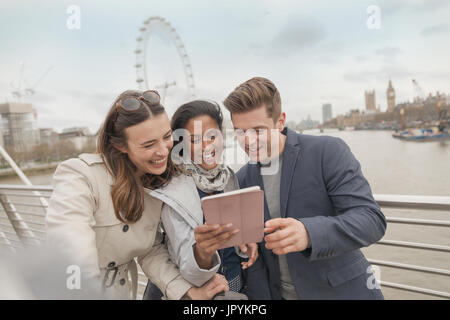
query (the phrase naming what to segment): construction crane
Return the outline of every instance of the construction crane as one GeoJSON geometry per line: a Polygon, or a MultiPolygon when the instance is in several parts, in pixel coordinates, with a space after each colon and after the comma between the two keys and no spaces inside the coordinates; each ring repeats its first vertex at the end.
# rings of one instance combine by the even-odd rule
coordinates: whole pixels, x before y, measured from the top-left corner
{"type": "Polygon", "coordinates": [[[423,90],[415,79],[412,79],[412,81],[415,93],[416,93],[416,97],[421,101],[424,99],[425,95],[425,94],[424,90],[423,90]]]}
{"type": "Polygon", "coordinates": [[[23,84],[27,84],[27,80],[23,78],[24,72],[24,64],[22,61],[20,64],[19,82],[16,88],[12,82],[11,85],[12,89],[13,87],[12,96],[15,98],[19,101],[23,96],[27,95],[31,95],[35,94],[35,90],[36,88],[42,81],[47,75],[53,67],[51,66],[47,68],[47,69],[37,81],[32,86],[28,86],[24,88],[22,88],[23,84]]]}
{"type": "Polygon", "coordinates": [[[21,64],[20,65],[19,80],[18,85],[16,88],[11,81],[11,84],[10,84],[13,89],[12,94],[13,97],[20,101],[21,98],[23,94],[22,91],[22,83],[23,77],[24,65],[23,61],[19,63],[21,64]]]}
{"type": "Polygon", "coordinates": [[[51,70],[53,67],[51,66],[47,68],[47,69],[42,75],[34,84],[33,86],[26,88],[25,89],[25,93],[29,95],[33,95],[35,92],[35,90],[38,85],[47,75],[51,70]]]}

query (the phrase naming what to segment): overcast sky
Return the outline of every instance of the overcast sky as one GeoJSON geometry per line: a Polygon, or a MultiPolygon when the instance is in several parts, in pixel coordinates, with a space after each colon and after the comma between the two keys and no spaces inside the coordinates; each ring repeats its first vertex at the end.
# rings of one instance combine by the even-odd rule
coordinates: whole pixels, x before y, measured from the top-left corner
{"type": "MultiPolygon", "coordinates": [[[[364,109],[364,90],[376,90],[376,104],[386,111],[386,89],[390,76],[397,94],[397,102],[411,100],[415,94],[411,79],[416,79],[425,92],[450,92],[450,0],[415,0],[293,1],[273,0],[181,1],[161,0],[98,1],[62,0],[46,1],[0,0],[0,102],[13,101],[11,83],[17,87],[19,81],[20,63],[24,63],[24,86],[32,86],[48,68],[53,68],[37,87],[35,95],[26,97],[21,101],[32,102],[37,110],[39,127],[52,127],[58,131],[66,127],[87,126],[93,131],[97,130],[115,97],[125,89],[136,89],[135,57],[136,39],[143,21],[152,16],[162,16],[176,29],[185,46],[191,62],[195,80],[197,98],[212,99],[220,103],[237,85],[254,76],[265,76],[275,82],[282,96],[283,108],[289,120],[299,121],[309,114],[313,119],[322,120],[321,106],[325,103],[333,104],[333,115],[345,113],[354,108],[364,109]],[[66,8],[76,4],[81,10],[81,28],[69,30],[66,25],[69,15],[66,8]],[[370,5],[377,5],[381,11],[380,29],[369,29],[366,24],[372,15],[366,11],[370,5]]],[[[147,47],[147,70],[152,87],[167,81],[176,81],[179,85],[168,89],[165,105],[170,115],[182,103],[188,100],[182,65],[174,45],[165,33],[157,30],[152,36],[147,47]]]]}

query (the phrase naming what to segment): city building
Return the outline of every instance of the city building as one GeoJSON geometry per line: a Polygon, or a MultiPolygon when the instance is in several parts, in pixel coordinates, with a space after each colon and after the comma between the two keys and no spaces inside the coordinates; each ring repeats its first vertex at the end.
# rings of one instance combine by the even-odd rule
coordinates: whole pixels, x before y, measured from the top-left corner
{"type": "Polygon", "coordinates": [[[40,140],[41,144],[46,144],[50,147],[56,146],[59,141],[59,134],[56,132],[51,128],[40,128],[40,140]]]}
{"type": "Polygon", "coordinates": [[[29,151],[40,143],[40,135],[37,123],[37,115],[35,110],[30,103],[7,102],[9,103],[0,104],[1,128],[1,135],[0,144],[6,148],[10,148],[15,152],[21,153],[29,151]]]}
{"type": "Polygon", "coordinates": [[[390,79],[386,94],[387,96],[387,112],[391,113],[394,111],[395,107],[395,91],[392,85],[392,83],[390,79]]]}
{"type": "Polygon", "coordinates": [[[294,130],[299,131],[311,129],[314,129],[318,127],[320,122],[312,119],[310,118],[312,117],[308,114],[306,119],[302,119],[302,120],[298,122],[291,120],[287,122],[287,127],[294,130]]]}
{"type": "Polygon", "coordinates": [[[371,91],[365,91],[365,101],[366,111],[372,111],[376,112],[377,109],[376,108],[375,91],[373,90],[371,91]]]}
{"type": "Polygon", "coordinates": [[[322,113],[323,123],[324,123],[332,118],[332,105],[329,103],[327,103],[322,105],[322,113]]]}
{"type": "Polygon", "coordinates": [[[83,149],[91,147],[95,147],[96,140],[96,136],[90,134],[88,128],[84,127],[74,127],[70,128],[63,129],[62,133],[59,134],[59,141],[69,141],[73,143],[75,147],[78,151],[82,151],[83,149]]]}
{"type": "Polygon", "coordinates": [[[340,128],[349,127],[353,127],[361,129],[388,129],[399,128],[401,123],[401,116],[400,111],[403,109],[405,123],[408,127],[412,127],[426,125],[433,125],[439,118],[439,114],[443,114],[443,116],[450,115],[450,105],[447,99],[448,95],[437,92],[436,95],[429,94],[425,99],[415,99],[411,102],[406,102],[398,103],[394,108],[392,112],[387,111],[383,112],[365,111],[361,112],[355,108],[345,115],[340,115],[327,121],[324,125],[326,127],[336,127],[340,128]]]}
{"type": "Polygon", "coordinates": [[[304,130],[316,128],[319,124],[319,121],[317,121],[310,118],[312,117],[308,114],[306,119],[302,119],[297,125],[297,130],[304,130]]]}

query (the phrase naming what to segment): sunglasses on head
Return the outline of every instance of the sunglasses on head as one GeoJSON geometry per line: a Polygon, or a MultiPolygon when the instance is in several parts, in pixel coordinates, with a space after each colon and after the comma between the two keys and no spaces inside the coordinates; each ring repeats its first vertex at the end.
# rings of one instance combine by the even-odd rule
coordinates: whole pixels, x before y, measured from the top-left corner
{"type": "Polygon", "coordinates": [[[143,102],[150,106],[155,106],[160,104],[160,96],[158,92],[154,90],[148,90],[143,92],[141,96],[137,97],[128,97],[121,99],[116,103],[115,116],[114,122],[117,121],[119,109],[122,108],[126,111],[130,112],[135,111],[140,107],[143,102]]]}

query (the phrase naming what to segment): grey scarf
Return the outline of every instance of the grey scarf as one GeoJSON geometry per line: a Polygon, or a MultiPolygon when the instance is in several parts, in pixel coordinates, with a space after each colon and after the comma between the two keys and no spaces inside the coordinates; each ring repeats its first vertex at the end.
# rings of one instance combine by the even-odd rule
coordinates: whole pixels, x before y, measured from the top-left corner
{"type": "Polygon", "coordinates": [[[210,170],[206,170],[202,168],[198,165],[191,162],[187,163],[183,163],[183,167],[188,174],[193,177],[196,185],[199,189],[206,193],[211,193],[217,191],[223,191],[229,180],[231,174],[228,168],[225,164],[219,164],[214,168],[210,170]]]}

